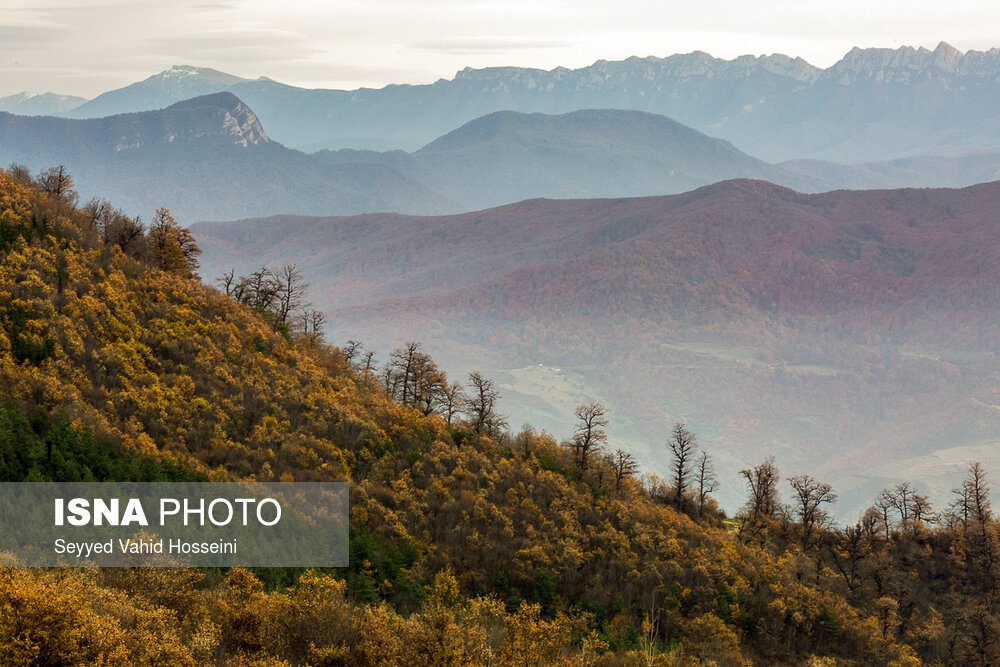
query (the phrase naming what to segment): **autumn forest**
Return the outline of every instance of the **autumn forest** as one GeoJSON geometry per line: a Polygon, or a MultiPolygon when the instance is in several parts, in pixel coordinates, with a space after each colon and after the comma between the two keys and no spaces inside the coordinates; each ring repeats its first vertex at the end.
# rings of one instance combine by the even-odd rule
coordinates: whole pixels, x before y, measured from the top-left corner
{"type": "Polygon", "coordinates": [[[835,526],[830,517],[837,489],[766,459],[729,479],[715,474],[712,449],[684,424],[662,424],[661,444],[671,467],[662,477],[640,469],[631,453],[610,443],[605,430],[613,416],[600,402],[580,405],[575,412],[576,431],[557,434],[509,425],[498,385],[482,373],[452,378],[414,341],[387,353],[368,349],[362,341],[324,342],[325,315],[309,306],[308,287],[294,264],[200,279],[197,239],[164,208],[147,223],[103,201],[78,202],[70,174],[58,167],[34,174],[16,165],[0,173],[0,481],[192,480],[350,481],[350,566],[342,569],[29,569],[0,555],[0,654],[9,665],[812,665],[996,665],[1000,659],[1000,527],[989,505],[990,472],[974,461],[948,505],[935,507],[905,479],[884,490],[855,522],[835,526]],[[733,517],[722,512],[713,497],[721,487],[738,488],[746,503],[733,517]]]}

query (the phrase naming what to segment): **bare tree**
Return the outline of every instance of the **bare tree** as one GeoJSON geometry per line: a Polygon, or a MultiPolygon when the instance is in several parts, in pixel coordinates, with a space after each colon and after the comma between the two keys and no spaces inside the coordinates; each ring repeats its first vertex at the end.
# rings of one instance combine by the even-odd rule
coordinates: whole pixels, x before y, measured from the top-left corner
{"type": "Polygon", "coordinates": [[[462,385],[457,382],[453,382],[449,384],[446,384],[441,393],[441,401],[443,414],[449,427],[453,425],[455,415],[459,413],[465,401],[464,393],[462,385]]]}
{"type": "Polygon", "coordinates": [[[69,205],[74,205],[77,200],[77,194],[74,189],[74,184],[63,164],[43,170],[39,175],[37,181],[42,190],[47,194],[69,205]]]}
{"type": "Polygon", "coordinates": [[[638,470],[638,466],[633,455],[623,449],[617,448],[610,456],[610,465],[614,473],[616,494],[620,493],[622,483],[626,477],[632,477],[638,470]]]}
{"type": "Polygon", "coordinates": [[[90,212],[101,241],[107,246],[116,245],[125,253],[134,258],[144,257],[146,246],[145,229],[140,217],[131,218],[119,209],[114,209],[105,202],[99,202],[90,212]]]}
{"type": "Polygon", "coordinates": [[[445,373],[441,371],[429,354],[423,353],[416,353],[413,358],[411,371],[412,379],[412,403],[425,415],[436,413],[440,406],[443,393],[448,385],[445,373]]]}
{"type": "Polygon", "coordinates": [[[683,508],[685,495],[687,491],[688,479],[697,447],[696,442],[696,436],[687,429],[683,423],[676,423],[673,427],[670,440],[667,442],[673,456],[670,468],[673,482],[673,489],[675,496],[675,503],[678,510],[683,508]]]}
{"type": "Polygon", "coordinates": [[[395,349],[391,354],[386,366],[385,376],[390,397],[402,404],[407,404],[410,398],[410,386],[413,358],[420,348],[420,343],[414,341],[406,342],[405,347],[395,349]]]}
{"type": "Polygon", "coordinates": [[[788,479],[793,489],[794,510],[802,526],[802,546],[804,550],[808,549],[812,540],[815,528],[822,528],[829,518],[828,512],[822,508],[824,504],[829,504],[835,501],[837,497],[830,484],[819,482],[808,475],[798,475],[788,479]]]}
{"type": "Polygon", "coordinates": [[[314,345],[317,345],[323,341],[324,335],[324,327],[327,322],[327,317],[325,313],[319,310],[308,308],[300,311],[301,329],[301,335],[314,345]]]}
{"type": "Polygon", "coordinates": [[[372,372],[375,366],[375,351],[367,351],[363,356],[363,363],[359,364],[362,372],[366,374],[372,372]]]}
{"type": "Polygon", "coordinates": [[[305,295],[310,285],[305,282],[301,272],[294,264],[285,264],[273,275],[277,286],[277,300],[274,310],[276,321],[281,324],[288,324],[293,313],[308,306],[305,300],[305,295]]]}
{"type": "Polygon", "coordinates": [[[706,501],[710,494],[715,492],[718,487],[718,482],[713,463],[707,452],[702,451],[695,461],[695,474],[698,491],[698,507],[697,505],[698,516],[702,515],[706,501]]]}
{"type": "Polygon", "coordinates": [[[233,267],[217,279],[216,282],[223,290],[227,296],[233,297],[235,289],[238,284],[238,280],[235,274],[235,268],[233,267]]]}
{"type": "Polygon", "coordinates": [[[496,438],[507,424],[506,418],[496,412],[496,406],[500,395],[493,382],[476,371],[469,374],[469,389],[466,402],[468,416],[474,431],[479,434],[483,434],[496,438]]]}
{"type": "MultiPolygon", "coordinates": [[[[871,507],[862,519],[852,526],[847,526],[842,533],[837,534],[829,548],[831,558],[838,572],[843,576],[849,592],[852,596],[862,583],[861,572],[861,564],[872,552],[872,541],[870,529],[866,524],[865,516],[869,515],[871,507]]],[[[874,515],[874,525],[878,524],[878,517],[874,515]]]]}
{"type": "Polygon", "coordinates": [[[30,186],[32,182],[30,171],[26,166],[16,163],[11,163],[7,169],[8,175],[15,181],[23,185],[30,186]]]}
{"type": "Polygon", "coordinates": [[[915,532],[920,525],[937,523],[941,518],[939,513],[934,512],[929,500],[925,496],[918,494],[914,494],[912,502],[911,512],[912,516],[912,525],[915,532]]]}
{"type": "Polygon", "coordinates": [[[340,348],[346,362],[352,364],[354,359],[360,356],[364,349],[363,344],[359,341],[351,339],[349,340],[340,348]]]}
{"type": "Polygon", "coordinates": [[[263,311],[270,310],[278,295],[278,285],[273,273],[265,265],[259,269],[246,276],[241,276],[234,290],[234,297],[252,308],[263,311]]]}
{"type": "Polygon", "coordinates": [[[986,472],[980,462],[973,462],[968,468],[968,474],[963,485],[967,488],[967,493],[969,505],[969,514],[972,521],[980,525],[985,525],[992,521],[992,515],[990,499],[990,487],[986,480],[986,472]]]}
{"type": "Polygon", "coordinates": [[[576,409],[577,426],[572,443],[572,448],[576,457],[578,466],[581,471],[586,471],[590,456],[597,451],[606,443],[607,437],[604,428],[608,423],[606,407],[599,403],[593,402],[586,405],[580,405],[576,409]]]}
{"type": "Polygon", "coordinates": [[[882,524],[883,532],[887,540],[890,537],[892,526],[890,515],[893,505],[890,499],[887,491],[883,491],[876,499],[873,505],[873,509],[877,511],[882,524]]]}
{"type": "Polygon", "coordinates": [[[779,478],[779,473],[773,457],[769,457],[760,464],[754,468],[741,470],[740,474],[746,481],[748,493],[748,498],[741,511],[744,520],[740,530],[740,534],[756,535],[765,523],[777,515],[779,508],[777,485],[779,478]]]}

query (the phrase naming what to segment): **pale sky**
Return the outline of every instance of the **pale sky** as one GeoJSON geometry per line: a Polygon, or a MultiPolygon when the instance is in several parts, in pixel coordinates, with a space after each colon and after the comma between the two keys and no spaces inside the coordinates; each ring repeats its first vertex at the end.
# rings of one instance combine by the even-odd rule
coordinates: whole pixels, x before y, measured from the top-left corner
{"type": "Polygon", "coordinates": [[[700,0],[539,1],[421,0],[209,0],[189,2],[161,0],[0,0],[0,96],[26,90],[92,96],[142,79],[177,64],[211,67],[251,79],[263,75],[295,86],[341,88],[378,87],[391,83],[428,83],[453,76],[460,68],[508,65],[545,68],[586,66],[599,59],[617,60],[632,56],[663,56],[700,50],[728,59],[744,54],[785,53],[825,68],[853,47],[935,46],[943,40],[964,51],[1000,46],[1000,2],[989,0],[824,0],[700,0]]]}

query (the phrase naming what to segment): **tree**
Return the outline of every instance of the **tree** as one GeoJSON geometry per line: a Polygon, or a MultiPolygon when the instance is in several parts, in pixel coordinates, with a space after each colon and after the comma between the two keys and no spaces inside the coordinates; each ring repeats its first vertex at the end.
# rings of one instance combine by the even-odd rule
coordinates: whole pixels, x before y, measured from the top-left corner
{"type": "Polygon", "coordinates": [[[918,494],[914,494],[911,507],[912,519],[912,525],[915,531],[918,526],[929,523],[935,523],[939,521],[941,517],[938,513],[934,512],[929,500],[925,496],[918,494]]]}
{"type": "Polygon", "coordinates": [[[314,345],[321,343],[324,337],[324,327],[327,322],[327,317],[325,313],[315,309],[308,308],[300,311],[299,315],[299,319],[301,323],[301,335],[314,345]]]}
{"type": "Polygon", "coordinates": [[[315,346],[323,341],[323,329],[327,321],[326,314],[310,307],[306,295],[309,285],[304,282],[301,273],[294,264],[286,264],[276,273],[265,266],[247,275],[236,277],[234,268],[217,279],[217,283],[229,296],[259,312],[268,314],[275,329],[290,335],[300,335],[315,346]]]}
{"type": "Polygon", "coordinates": [[[107,202],[102,200],[92,200],[87,206],[85,210],[90,220],[90,225],[106,246],[116,245],[128,255],[134,258],[144,257],[146,246],[145,229],[139,217],[132,218],[119,209],[116,209],[107,202]]]}
{"type": "Polygon", "coordinates": [[[443,414],[449,427],[453,425],[454,416],[461,411],[461,407],[466,401],[462,385],[456,381],[449,384],[446,383],[441,392],[441,402],[443,414]]]}
{"type": "Polygon", "coordinates": [[[43,170],[39,175],[38,183],[43,192],[59,200],[68,205],[73,206],[77,200],[77,194],[74,189],[74,184],[63,164],[43,170]]]}
{"type": "Polygon", "coordinates": [[[673,428],[668,445],[671,451],[672,459],[670,467],[676,506],[680,511],[683,507],[685,494],[687,490],[688,478],[696,450],[696,436],[687,429],[683,423],[676,423],[673,428]]]}
{"type": "Polygon", "coordinates": [[[363,362],[359,364],[360,370],[367,375],[373,371],[375,367],[375,351],[368,350],[362,356],[363,362]]]}
{"type": "Polygon", "coordinates": [[[180,226],[174,219],[167,208],[161,207],[156,211],[148,232],[151,258],[155,266],[164,271],[187,277],[197,277],[198,262],[197,256],[202,253],[189,229],[180,226]]]}
{"type": "Polygon", "coordinates": [[[309,286],[305,281],[300,270],[293,264],[285,264],[279,269],[274,278],[277,285],[277,301],[274,311],[276,321],[280,324],[288,324],[293,313],[308,305],[305,301],[305,294],[309,286]]]}
{"type": "Polygon", "coordinates": [[[364,350],[364,345],[359,341],[353,339],[348,341],[340,348],[346,362],[353,365],[353,360],[361,355],[364,350]]]}
{"type": "Polygon", "coordinates": [[[872,507],[878,514],[882,524],[884,534],[887,540],[890,537],[892,525],[890,518],[890,512],[893,506],[888,493],[885,489],[876,499],[872,507]]]}
{"type": "Polygon", "coordinates": [[[604,428],[608,423],[606,407],[599,403],[593,402],[586,405],[581,405],[576,408],[577,425],[572,444],[573,449],[580,471],[585,472],[588,466],[590,456],[597,451],[606,443],[607,437],[604,428]]]}
{"type": "Polygon", "coordinates": [[[872,548],[871,532],[865,523],[873,518],[876,526],[878,521],[877,516],[871,514],[869,510],[854,526],[847,526],[842,533],[834,533],[832,542],[829,546],[830,555],[837,570],[843,577],[850,593],[852,596],[861,584],[861,564],[870,555],[872,548]]]}
{"type": "Polygon", "coordinates": [[[235,275],[235,268],[232,268],[217,279],[216,283],[221,287],[227,296],[236,298],[234,294],[238,284],[238,281],[235,275]]]}
{"type": "Polygon", "coordinates": [[[746,481],[748,493],[748,498],[741,511],[744,520],[739,533],[752,535],[757,534],[767,521],[775,517],[779,508],[779,502],[777,488],[779,473],[773,457],[769,457],[760,464],[754,468],[741,470],[740,474],[746,481]]]}
{"type": "Polygon", "coordinates": [[[804,550],[808,549],[813,536],[814,528],[822,528],[829,518],[829,514],[821,506],[834,502],[837,497],[830,484],[819,482],[808,475],[798,475],[788,479],[793,489],[794,510],[799,519],[802,529],[802,545],[804,550]]]}
{"type": "Polygon", "coordinates": [[[469,389],[466,402],[467,414],[474,432],[494,437],[508,424],[505,417],[497,413],[496,405],[500,395],[493,382],[481,375],[477,370],[469,374],[469,389]]]}
{"type": "Polygon", "coordinates": [[[423,353],[417,353],[413,359],[412,376],[412,391],[413,403],[425,416],[436,412],[441,404],[443,395],[448,387],[447,376],[439,368],[429,354],[423,353]]]}
{"type": "Polygon", "coordinates": [[[695,473],[698,492],[698,505],[697,509],[699,517],[703,512],[705,503],[710,494],[715,492],[718,487],[718,482],[713,463],[707,452],[702,451],[695,461],[695,473]]]}
{"type": "Polygon", "coordinates": [[[618,448],[610,455],[610,465],[614,473],[615,481],[615,490],[616,494],[620,493],[622,483],[624,478],[632,476],[638,471],[638,466],[633,455],[625,450],[618,448]]]}
{"type": "Polygon", "coordinates": [[[400,403],[406,405],[411,401],[411,383],[414,360],[421,346],[420,342],[410,341],[402,348],[398,348],[391,353],[385,373],[386,387],[389,396],[400,403]]]}
{"type": "Polygon", "coordinates": [[[889,518],[890,512],[893,511],[899,516],[900,528],[904,530],[910,528],[915,531],[922,522],[935,522],[940,518],[933,511],[927,498],[917,493],[910,482],[904,481],[889,489],[883,490],[876,501],[875,505],[882,513],[885,529],[888,536],[892,525],[889,518]]]}
{"type": "Polygon", "coordinates": [[[990,487],[986,480],[985,470],[980,462],[974,462],[968,466],[968,474],[963,484],[968,500],[968,515],[972,522],[981,526],[985,525],[992,520],[992,515],[990,499],[990,487]]]}

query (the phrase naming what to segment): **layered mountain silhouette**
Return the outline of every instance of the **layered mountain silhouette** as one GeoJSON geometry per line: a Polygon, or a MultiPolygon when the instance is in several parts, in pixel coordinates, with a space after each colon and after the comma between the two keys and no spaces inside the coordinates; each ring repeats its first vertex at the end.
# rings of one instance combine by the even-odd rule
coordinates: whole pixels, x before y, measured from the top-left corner
{"type": "Polygon", "coordinates": [[[0,161],[21,163],[35,170],[58,164],[66,165],[83,197],[101,195],[132,213],[150,214],[159,206],[168,206],[179,219],[224,219],[242,216],[286,212],[322,214],[394,209],[417,213],[446,210],[450,203],[388,167],[375,164],[344,166],[325,164],[270,140],[253,111],[230,93],[219,93],[177,103],[163,110],[84,120],[0,114],[0,161]]]}
{"type": "Polygon", "coordinates": [[[420,340],[451,369],[485,369],[500,376],[511,418],[564,432],[571,425],[558,421],[580,403],[599,398],[612,406],[614,438],[638,449],[653,469],[664,467],[664,429],[678,419],[692,425],[732,473],[772,451],[788,469],[807,469],[835,483],[848,513],[896,476],[915,480],[944,495],[966,459],[992,456],[984,449],[1000,426],[1000,401],[994,396],[1000,373],[992,348],[1000,329],[1000,268],[995,212],[1000,209],[1000,182],[959,190],[902,190],[804,195],[760,181],[730,181],[672,197],[563,201],[536,200],[458,216],[420,218],[392,215],[327,218],[284,217],[196,226],[206,276],[257,269],[262,262],[295,262],[305,273],[318,306],[330,312],[333,340],[360,339],[384,356],[407,339],[420,340]]]}
{"type": "Polygon", "coordinates": [[[586,68],[543,70],[511,67],[461,70],[454,78],[427,85],[391,85],[384,88],[347,91],[296,88],[267,79],[247,80],[204,68],[177,67],[130,86],[107,93],[69,112],[75,117],[98,116],[156,108],[195,95],[222,90],[232,91],[256,111],[277,141],[306,150],[349,148],[415,150],[470,120],[501,110],[557,114],[581,109],[612,108],[654,112],[733,143],[739,149],[766,160],[819,159],[846,162],[887,160],[905,156],[1000,149],[1000,50],[961,52],[943,43],[936,49],[854,49],[829,69],[819,69],[802,60],[781,55],[745,56],[728,61],[702,53],[598,62],[586,68]]]}
{"type": "Polygon", "coordinates": [[[424,214],[458,212],[538,197],[627,196],[676,193],[727,178],[742,177],[766,179],[802,189],[821,189],[823,183],[747,156],[724,141],[711,138],[664,117],[640,112],[609,110],[575,112],[557,116],[500,112],[471,122],[411,154],[400,152],[325,151],[310,156],[273,142],[253,111],[230,93],[218,93],[174,104],[163,110],[83,120],[0,115],[0,161],[23,163],[35,170],[61,163],[78,175],[77,187],[85,197],[104,192],[130,211],[146,214],[163,204],[185,220],[220,219],[284,213],[335,214],[382,211],[424,214]]]}
{"type": "Polygon", "coordinates": [[[86,102],[86,98],[50,93],[39,93],[24,92],[0,98],[0,111],[23,115],[58,115],[69,111],[86,102]]]}
{"type": "Polygon", "coordinates": [[[586,110],[559,115],[496,112],[468,123],[412,153],[377,153],[347,150],[318,152],[315,157],[329,164],[371,163],[389,165],[467,209],[488,207],[536,197],[565,198],[674,194],[718,181],[737,177],[762,179],[804,189],[816,189],[818,181],[763,162],[738,151],[729,142],[713,139],[663,116],[633,111],[611,110],[586,110]]]}
{"type": "Polygon", "coordinates": [[[779,167],[812,182],[825,184],[829,189],[839,188],[854,189],[887,189],[905,187],[963,187],[979,183],[1000,180],[1000,152],[973,152],[956,156],[942,155],[923,155],[849,165],[819,160],[793,160],[780,163],[779,167]]]}
{"type": "Polygon", "coordinates": [[[128,86],[104,93],[76,107],[65,115],[72,118],[93,118],[160,109],[184,100],[229,90],[232,86],[249,80],[208,68],[185,66],[175,66],[170,69],[128,86]]]}

